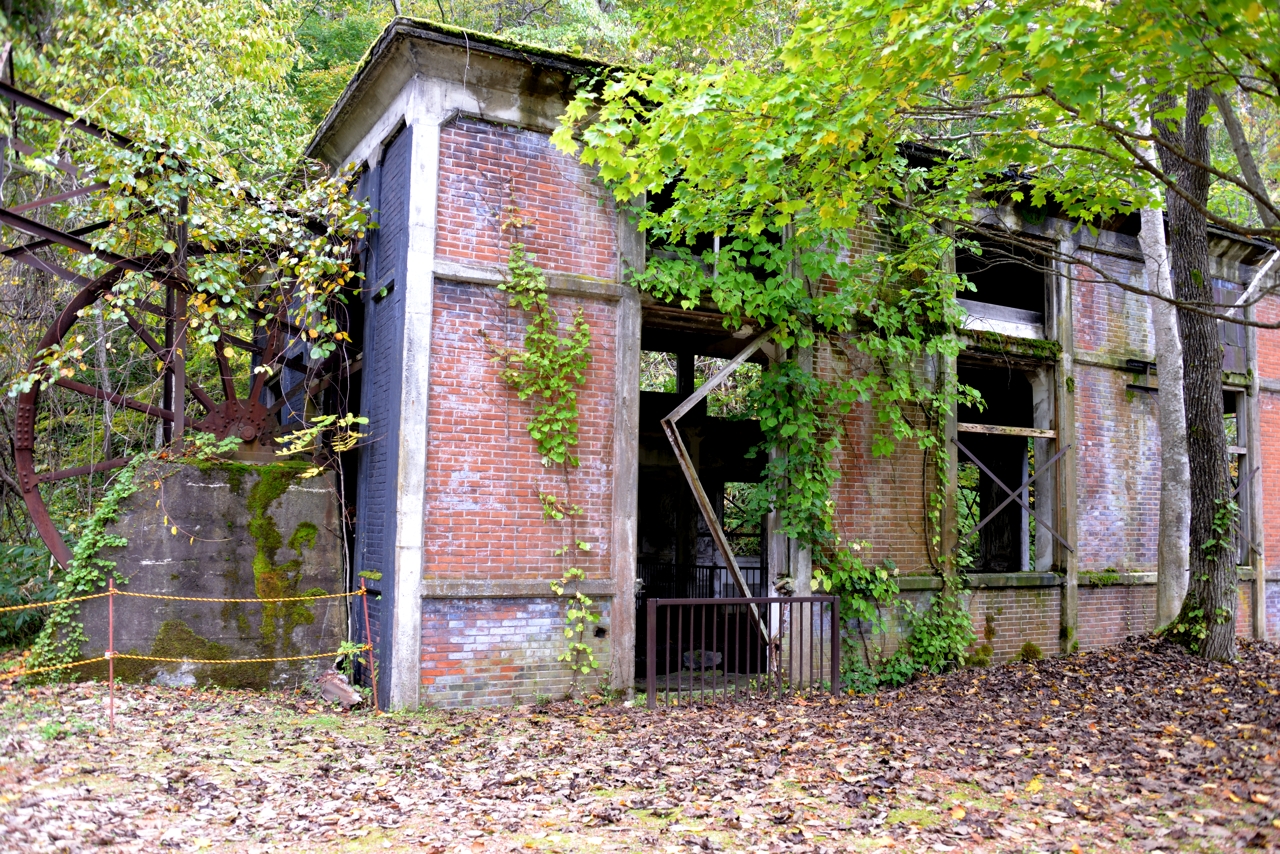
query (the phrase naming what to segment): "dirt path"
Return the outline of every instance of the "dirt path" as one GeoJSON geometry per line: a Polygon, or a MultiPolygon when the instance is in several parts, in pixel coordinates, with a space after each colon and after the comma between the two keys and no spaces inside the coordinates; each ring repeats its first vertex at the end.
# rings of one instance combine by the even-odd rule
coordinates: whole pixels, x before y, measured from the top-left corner
{"type": "Polygon", "coordinates": [[[4,691],[0,698],[0,850],[427,851],[925,851],[1266,850],[1280,845],[1280,647],[1247,643],[1237,666],[1209,665],[1147,640],[1106,652],[952,674],[889,693],[840,701],[818,698],[651,713],[619,706],[558,705],[502,710],[385,715],[331,713],[306,696],[129,688],[118,698],[116,733],[106,731],[105,688],[91,685],[4,691]]]}

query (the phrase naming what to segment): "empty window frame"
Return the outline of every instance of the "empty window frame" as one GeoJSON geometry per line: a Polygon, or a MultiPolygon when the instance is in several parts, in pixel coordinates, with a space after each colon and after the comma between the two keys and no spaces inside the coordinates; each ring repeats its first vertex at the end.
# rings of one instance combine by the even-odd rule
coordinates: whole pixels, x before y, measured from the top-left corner
{"type": "Polygon", "coordinates": [[[960,407],[957,412],[957,480],[955,492],[959,562],[973,572],[1014,572],[1053,568],[1053,540],[1056,444],[1053,431],[1036,423],[1048,424],[1051,409],[1052,365],[1021,368],[961,363],[958,368],[960,382],[977,390],[985,405],[960,407]],[[1046,530],[1037,531],[1037,516],[1045,522],[1046,530]],[[1047,468],[1037,476],[1040,462],[1047,468]],[[1010,490],[1017,494],[1017,500],[1010,499],[1010,490]]]}
{"type": "Polygon", "coordinates": [[[1051,265],[1045,256],[1019,244],[969,235],[965,238],[978,246],[974,249],[961,247],[956,249],[956,271],[965,277],[975,289],[959,294],[959,301],[969,314],[972,321],[967,326],[1026,337],[1044,337],[1045,316],[1048,309],[1048,292],[1051,279],[1051,265]]]}

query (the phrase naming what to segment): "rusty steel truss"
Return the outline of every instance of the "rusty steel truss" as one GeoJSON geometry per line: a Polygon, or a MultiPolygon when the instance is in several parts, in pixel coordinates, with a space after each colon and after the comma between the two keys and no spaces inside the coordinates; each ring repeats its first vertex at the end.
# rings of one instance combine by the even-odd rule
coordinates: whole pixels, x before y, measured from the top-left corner
{"type": "MultiPolygon", "coordinates": [[[[179,451],[186,433],[195,430],[223,439],[232,436],[270,451],[272,439],[284,432],[280,411],[323,393],[334,381],[358,372],[361,360],[342,344],[326,360],[307,359],[295,342],[302,330],[290,323],[284,307],[269,313],[250,311],[250,318],[263,329],[248,339],[223,330],[214,348],[220,373],[219,382],[208,390],[188,375],[188,297],[195,291],[187,273],[189,259],[209,253],[231,253],[236,247],[215,246],[212,250],[188,241],[188,200],[180,199],[177,214],[162,221],[175,251],[131,258],[94,248],[91,237],[114,223],[103,221],[65,230],[34,218],[48,206],[101,193],[108,185],[97,180],[32,201],[9,205],[0,191],[0,224],[31,238],[0,250],[0,257],[24,264],[80,288],[37,344],[28,369],[41,378],[18,397],[14,449],[20,491],[40,535],[59,564],[66,566],[73,555],[54,523],[39,487],[118,469],[128,464],[130,457],[116,456],[57,470],[42,470],[35,454],[41,422],[38,413],[42,387],[53,386],[159,422],[164,443],[179,451]],[[127,308],[112,302],[113,312],[122,312],[129,328],[161,366],[163,377],[161,400],[148,402],[123,392],[51,373],[40,358],[73,338],[73,330],[90,307],[109,295],[122,277],[130,272],[147,274],[164,290],[164,301],[141,301],[127,308]],[[75,273],[51,256],[58,250],[91,257],[109,266],[106,272],[93,279],[75,273]],[[227,355],[231,348],[249,352],[256,370],[246,395],[237,396],[236,379],[227,355]],[[289,388],[265,393],[272,373],[278,386],[284,374],[283,368],[302,378],[289,388]],[[146,327],[148,322],[163,331],[159,337],[146,327]]],[[[14,152],[31,157],[36,149],[17,137],[19,109],[61,125],[68,137],[80,133],[126,150],[138,148],[132,139],[79,117],[15,86],[10,45],[0,53],[0,98],[9,103],[15,118],[10,134],[0,136],[0,171],[14,152]]],[[[82,173],[66,154],[54,165],[72,185],[80,184],[82,173]]],[[[324,224],[311,223],[313,230],[324,234],[324,224]]]]}

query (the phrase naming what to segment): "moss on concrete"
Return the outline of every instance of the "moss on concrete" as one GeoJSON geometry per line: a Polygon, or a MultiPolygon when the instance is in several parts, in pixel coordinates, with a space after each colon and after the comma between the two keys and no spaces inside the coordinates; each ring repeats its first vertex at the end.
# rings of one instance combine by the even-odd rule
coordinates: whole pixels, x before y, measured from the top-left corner
{"type": "MultiPolygon", "coordinates": [[[[308,467],[306,463],[281,463],[253,468],[259,477],[250,490],[246,504],[249,514],[248,530],[256,545],[253,569],[256,595],[261,599],[284,598],[300,595],[298,585],[301,574],[301,553],[303,548],[313,548],[319,528],[310,521],[300,522],[289,538],[288,547],[299,555],[282,563],[276,563],[278,552],[285,544],[275,520],[269,512],[271,504],[288,490],[293,481],[308,467]]],[[[262,605],[261,637],[265,647],[292,652],[292,632],[298,625],[308,625],[314,622],[315,616],[305,602],[267,602],[262,605]]]]}
{"type": "Polygon", "coordinates": [[[1055,362],[1062,354],[1062,345],[1055,341],[1015,337],[989,331],[965,329],[962,334],[970,340],[965,349],[972,351],[1001,355],[1021,355],[1055,362]]]}

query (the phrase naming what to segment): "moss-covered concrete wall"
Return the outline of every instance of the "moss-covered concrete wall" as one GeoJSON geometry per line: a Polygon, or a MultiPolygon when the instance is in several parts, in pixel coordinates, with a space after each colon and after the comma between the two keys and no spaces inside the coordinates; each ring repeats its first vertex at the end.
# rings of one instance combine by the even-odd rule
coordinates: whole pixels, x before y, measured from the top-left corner
{"type": "MultiPolygon", "coordinates": [[[[102,556],[116,561],[123,591],[205,599],[243,599],[247,602],[157,600],[127,596],[115,596],[115,648],[119,652],[170,658],[211,659],[274,658],[335,651],[346,635],[347,602],[339,598],[269,604],[258,599],[342,592],[344,579],[339,503],[331,476],[301,478],[305,464],[279,463],[264,465],[218,463],[149,468],[109,531],[128,539],[128,546],[104,550],[102,556]]],[[[329,659],[233,665],[143,662],[125,659],[116,662],[117,678],[173,684],[218,684],[230,687],[279,687],[306,681],[331,664],[329,659]]],[[[82,617],[89,640],[83,652],[98,656],[106,646],[108,622],[105,598],[84,603],[82,617]]]]}

